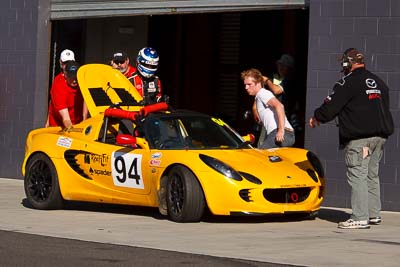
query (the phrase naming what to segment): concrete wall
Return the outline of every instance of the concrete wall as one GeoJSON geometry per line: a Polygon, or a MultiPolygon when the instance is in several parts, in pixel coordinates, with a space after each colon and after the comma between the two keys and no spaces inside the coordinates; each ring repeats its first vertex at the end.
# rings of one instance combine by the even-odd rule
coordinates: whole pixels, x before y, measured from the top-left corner
{"type": "Polygon", "coordinates": [[[0,121],[0,177],[21,177],[20,167],[23,159],[26,134],[30,130],[43,124],[47,108],[47,91],[48,61],[48,20],[47,20],[49,1],[33,0],[29,1],[19,0],[0,1],[0,121]]]}
{"type": "MultiPolygon", "coordinates": [[[[382,205],[384,210],[393,210],[400,211],[400,152],[399,143],[400,97],[400,0],[328,0],[310,0],[310,12],[307,95],[307,119],[311,116],[315,108],[320,105],[335,83],[341,76],[338,58],[346,48],[355,47],[365,53],[367,68],[379,75],[388,85],[391,90],[391,110],[394,118],[396,129],[394,134],[388,140],[380,168],[382,205]]],[[[316,152],[322,159],[326,169],[327,183],[327,194],[324,205],[342,207],[350,207],[350,188],[347,184],[342,150],[338,150],[338,129],[333,121],[314,130],[307,127],[305,147],[316,152]]]]}

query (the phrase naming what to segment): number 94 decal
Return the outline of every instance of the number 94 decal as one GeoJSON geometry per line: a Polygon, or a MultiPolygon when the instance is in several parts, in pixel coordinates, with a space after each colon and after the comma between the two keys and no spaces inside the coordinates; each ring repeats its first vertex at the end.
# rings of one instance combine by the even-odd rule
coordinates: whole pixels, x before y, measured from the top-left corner
{"type": "Polygon", "coordinates": [[[114,185],[117,186],[133,188],[143,189],[144,187],[142,176],[141,161],[142,163],[142,155],[138,154],[134,154],[119,152],[112,152],[112,174],[114,185]]]}

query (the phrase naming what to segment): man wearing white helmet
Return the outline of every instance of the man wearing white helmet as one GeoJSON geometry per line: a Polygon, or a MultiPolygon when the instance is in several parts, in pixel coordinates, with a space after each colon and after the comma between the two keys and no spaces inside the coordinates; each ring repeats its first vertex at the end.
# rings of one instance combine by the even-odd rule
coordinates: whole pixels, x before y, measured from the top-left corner
{"type": "Polygon", "coordinates": [[[155,74],[158,68],[159,58],[158,54],[156,50],[150,47],[145,47],[139,51],[136,61],[136,70],[129,79],[138,91],[143,97],[145,104],[149,104],[159,102],[162,96],[162,92],[161,83],[159,79],[155,74]]]}

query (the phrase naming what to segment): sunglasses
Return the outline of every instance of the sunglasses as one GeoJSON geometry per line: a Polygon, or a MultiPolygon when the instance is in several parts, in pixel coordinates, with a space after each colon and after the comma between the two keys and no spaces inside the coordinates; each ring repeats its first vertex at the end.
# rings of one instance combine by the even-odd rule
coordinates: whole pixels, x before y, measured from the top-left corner
{"type": "Polygon", "coordinates": [[[125,60],[114,60],[112,61],[116,64],[121,64],[125,63],[125,60]]]}

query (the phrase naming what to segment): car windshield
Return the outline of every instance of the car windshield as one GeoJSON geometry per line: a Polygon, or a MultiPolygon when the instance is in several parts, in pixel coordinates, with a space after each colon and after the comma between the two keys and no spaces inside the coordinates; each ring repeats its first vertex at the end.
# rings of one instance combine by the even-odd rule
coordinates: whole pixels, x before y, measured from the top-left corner
{"type": "Polygon", "coordinates": [[[250,146],[242,139],[238,133],[221,120],[213,117],[189,115],[187,116],[179,116],[169,115],[171,116],[155,117],[149,118],[146,123],[146,135],[152,148],[161,149],[227,149],[250,148],[250,146]]]}

